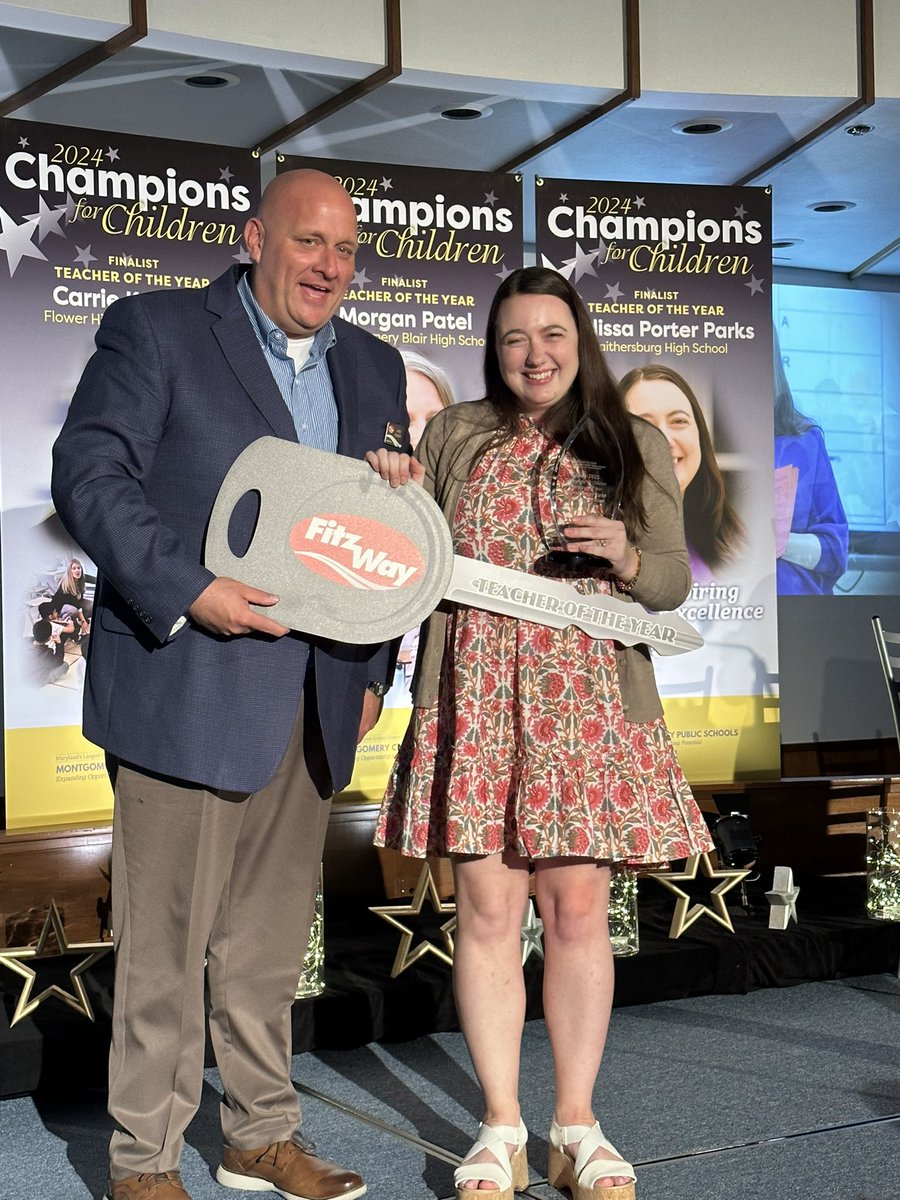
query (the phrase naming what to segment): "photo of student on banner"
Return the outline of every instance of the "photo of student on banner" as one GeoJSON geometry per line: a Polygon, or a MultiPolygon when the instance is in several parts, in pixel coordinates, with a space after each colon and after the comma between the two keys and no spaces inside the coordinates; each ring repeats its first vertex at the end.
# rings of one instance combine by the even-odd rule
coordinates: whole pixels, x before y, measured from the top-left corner
{"type": "Polygon", "coordinates": [[[720,569],[734,559],[744,538],[744,527],[729,498],[704,414],[692,388],[678,372],[658,361],[628,371],[619,383],[628,410],[647,420],[664,434],[670,446],[675,472],[683,497],[685,532],[694,583],[709,583],[720,569]]]}
{"type": "Polygon", "coordinates": [[[83,564],[78,558],[72,558],[65,570],[52,597],[47,601],[40,603],[39,610],[41,617],[53,619],[64,615],[71,620],[75,628],[72,632],[79,640],[89,632],[89,617],[92,610],[92,601],[86,594],[86,579],[83,564]]]}
{"type": "MultiPolygon", "coordinates": [[[[61,681],[73,666],[86,656],[93,602],[95,578],[86,574],[82,560],[71,556],[61,565],[40,575],[26,597],[26,635],[31,653],[25,655],[25,676],[40,686],[61,681]]],[[[74,677],[69,683],[75,685],[74,677]]]]}
{"type": "Polygon", "coordinates": [[[847,520],[821,427],[796,408],[786,374],[776,329],[774,340],[774,384],[776,579],[778,595],[833,594],[836,582],[847,569],[849,532],[847,520]]]}
{"type": "Polygon", "coordinates": [[[32,626],[30,646],[30,652],[27,658],[26,674],[32,684],[40,688],[59,681],[66,676],[69,670],[69,664],[65,660],[64,647],[61,635],[54,631],[53,623],[47,618],[39,618],[32,626]]]}

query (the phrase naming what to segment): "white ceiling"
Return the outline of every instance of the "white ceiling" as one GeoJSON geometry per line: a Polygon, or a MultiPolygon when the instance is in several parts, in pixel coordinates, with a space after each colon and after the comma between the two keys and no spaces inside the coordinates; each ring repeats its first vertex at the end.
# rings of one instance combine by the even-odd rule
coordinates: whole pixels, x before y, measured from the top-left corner
{"type": "MultiPolygon", "coordinates": [[[[525,151],[613,97],[623,85],[623,0],[558,0],[552,9],[534,0],[406,0],[400,5],[404,69],[400,76],[279,146],[285,153],[489,171],[511,162],[521,166],[528,198],[533,176],[610,180],[734,184],[847,107],[858,92],[856,11],[868,4],[875,18],[875,103],[783,163],[752,179],[773,188],[774,237],[798,242],[775,253],[775,264],[849,276],[862,270],[861,285],[900,285],[900,246],[865,268],[900,237],[900,2],[885,0],[640,0],[641,95],[523,164],[525,151]],[[686,136],[672,131],[678,121],[723,117],[731,126],[716,135],[686,136]],[[481,119],[455,123],[440,117],[441,110],[462,105],[486,110],[481,119]],[[855,205],[843,213],[817,214],[810,205],[835,199],[855,205]],[[849,136],[845,126],[864,123],[874,128],[867,136],[849,136]],[[470,61],[478,76],[459,70],[470,61]]],[[[257,0],[254,6],[181,0],[149,0],[149,34],[126,50],[9,115],[77,127],[252,148],[271,134],[375,70],[384,60],[382,0],[257,0]],[[205,92],[185,86],[185,77],[218,73],[232,77],[231,86],[205,92]],[[270,18],[263,38],[250,33],[254,18],[270,18]]],[[[8,96],[103,41],[129,22],[129,0],[24,0],[19,5],[0,4],[0,96],[8,96]]]]}

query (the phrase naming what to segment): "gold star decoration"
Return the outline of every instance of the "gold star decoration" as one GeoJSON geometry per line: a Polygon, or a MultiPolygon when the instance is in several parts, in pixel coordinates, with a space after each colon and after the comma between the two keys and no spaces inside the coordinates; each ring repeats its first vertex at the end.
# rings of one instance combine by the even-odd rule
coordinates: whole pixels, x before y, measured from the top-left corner
{"type": "Polygon", "coordinates": [[[523,966],[533,952],[542,959],[544,958],[543,941],[543,923],[536,913],[533,900],[529,897],[521,929],[522,951],[522,962],[523,966]]]}
{"type": "Polygon", "coordinates": [[[688,857],[683,872],[648,872],[648,877],[654,879],[677,897],[669,932],[670,939],[676,939],[697,920],[707,915],[733,933],[733,925],[723,897],[749,874],[750,870],[714,868],[708,852],[688,857]],[[677,885],[677,881],[691,881],[697,878],[698,866],[702,868],[702,873],[706,878],[723,881],[710,891],[711,907],[702,903],[693,903],[690,895],[677,885]]]}
{"type": "Polygon", "coordinates": [[[456,926],[456,904],[441,902],[430,866],[426,861],[423,865],[409,904],[403,905],[394,904],[369,907],[371,911],[401,931],[401,937],[391,972],[391,977],[395,978],[425,954],[432,954],[448,965],[452,965],[454,950],[453,934],[456,926]],[[415,932],[397,918],[401,916],[417,916],[421,913],[426,897],[433,911],[439,915],[454,914],[440,928],[444,949],[425,938],[411,949],[415,932]]]}
{"type": "Polygon", "coordinates": [[[20,994],[10,1024],[10,1028],[34,1011],[48,998],[55,997],[90,1020],[94,1021],[94,1014],[81,977],[101,958],[113,949],[112,942],[69,943],[55,900],[51,899],[47,915],[35,946],[0,950],[0,965],[21,976],[26,982],[20,994]],[[87,956],[68,972],[74,991],[68,991],[55,983],[46,987],[36,995],[32,995],[37,979],[37,971],[26,963],[31,961],[55,959],[87,952],[87,956]],[[52,937],[56,940],[57,950],[47,949],[52,937]]]}

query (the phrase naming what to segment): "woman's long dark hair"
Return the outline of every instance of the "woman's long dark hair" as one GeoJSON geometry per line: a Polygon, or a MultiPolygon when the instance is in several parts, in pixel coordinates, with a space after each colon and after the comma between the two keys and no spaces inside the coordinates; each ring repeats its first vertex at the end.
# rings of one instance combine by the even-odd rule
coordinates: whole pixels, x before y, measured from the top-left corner
{"type": "Polygon", "coordinates": [[[671,383],[684,395],[690,406],[698,432],[700,449],[700,463],[696,474],[684,490],[683,501],[685,532],[689,546],[711,568],[717,568],[734,557],[736,547],[744,537],[744,526],[727,497],[725,485],[703,412],[693,391],[685,379],[671,368],[660,363],[652,363],[631,370],[619,381],[623,398],[637,382],[659,380],[671,383]]]}
{"type": "Polygon", "coordinates": [[[802,434],[817,426],[815,422],[806,416],[796,408],[791,389],[786,376],[777,328],[773,327],[774,373],[774,436],[789,436],[802,434]]]}
{"type": "Polygon", "coordinates": [[[484,361],[485,395],[497,414],[498,433],[489,446],[496,447],[515,435],[520,426],[521,410],[516,397],[503,380],[497,348],[497,325],[500,306],[505,300],[517,295],[548,295],[562,300],[572,313],[578,336],[579,371],[569,392],[549,409],[541,424],[562,442],[584,416],[589,417],[584,433],[573,449],[585,459],[608,463],[617,478],[621,516],[630,537],[636,536],[637,529],[645,525],[646,515],[642,497],[642,486],[646,472],[628,412],[600,348],[584,303],[570,283],[555,271],[540,267],[527,267],[512,272],[501,284],[494,297],[488,317],[484,361]],[[610,445],[618,448],[611,454],[610,445]]]}

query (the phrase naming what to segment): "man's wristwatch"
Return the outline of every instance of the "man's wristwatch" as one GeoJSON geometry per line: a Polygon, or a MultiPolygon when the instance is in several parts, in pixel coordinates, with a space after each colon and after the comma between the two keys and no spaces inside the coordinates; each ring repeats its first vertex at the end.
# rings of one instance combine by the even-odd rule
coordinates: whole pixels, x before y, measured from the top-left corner
{"type": "Polygon", "coordinates": [[[378,682],[370,680],[365,687],[378,698],[383,698],[389,690],[389,684],[378,682]]]}

